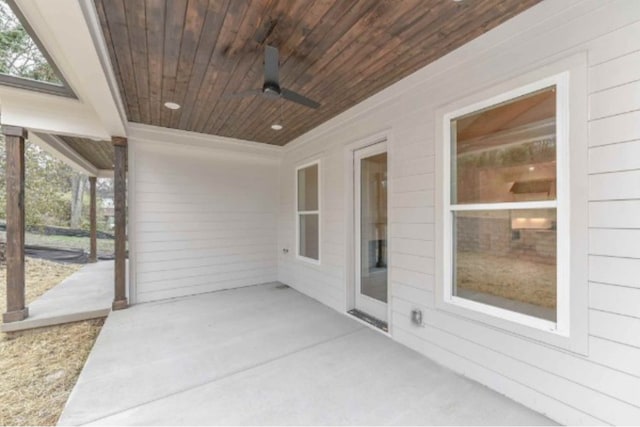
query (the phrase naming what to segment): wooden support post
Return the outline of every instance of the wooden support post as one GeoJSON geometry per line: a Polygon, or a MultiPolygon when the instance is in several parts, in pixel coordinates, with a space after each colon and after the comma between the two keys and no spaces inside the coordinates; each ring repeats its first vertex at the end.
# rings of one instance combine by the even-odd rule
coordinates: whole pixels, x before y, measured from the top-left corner
{"type": "Polygon", "coordinates": [[[90,210],[89,214],[90,218],[90,247],[89,262],[93,263],[97,262],[97,227],[96,198],[96,177],[89,177],[90,191],[90,210]]]}
{"type": "Polygon", "coordinates": [[[24,159],[25,141],[28,132],[24,128],[11,126],[2,126],[6,147],[6,258],[7,268],[6,287],[7,310],[3,315],[3,322],[8,323],[22,320],[28,317],[28,309],[25,304],[25,212],[24,208],[25,178],[25,163],[24,159]]]}
{"type": "Polygon", "coordinates": [[[112,310],[125,309],[128,305],[126,294],[126,191],[127,144],[127,139],[120,137],[113,137],[112,141],[114,149],[114,196],[115,230],[115,295],[112,310]]]}

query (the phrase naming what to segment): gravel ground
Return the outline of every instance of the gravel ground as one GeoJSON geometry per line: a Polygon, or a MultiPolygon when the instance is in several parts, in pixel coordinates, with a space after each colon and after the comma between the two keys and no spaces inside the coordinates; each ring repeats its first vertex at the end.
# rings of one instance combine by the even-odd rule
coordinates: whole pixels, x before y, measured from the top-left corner
{"type": "MultiPolygon", "coordinates": [[[[55,425],[97,336],[103,323],[103,319],[99,319],[9,334],[0,334],[0,425],[55,425]]],[[[71,274],[78,270],[81,266],[54,263],[49,261],[33,259],[26,259],[26,285],[27,303],[33,300],[71,274]]],[[[6,307],[6,270],[4,264],[0,269],[0,308],[3,313],[6,307]]]]}

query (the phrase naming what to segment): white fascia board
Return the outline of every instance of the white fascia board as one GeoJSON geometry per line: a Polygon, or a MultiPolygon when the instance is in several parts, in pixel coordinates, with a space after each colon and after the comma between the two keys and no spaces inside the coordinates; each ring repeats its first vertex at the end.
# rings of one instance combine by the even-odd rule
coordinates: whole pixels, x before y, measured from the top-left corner
{"type": "Polygon", "coordinates": [[[269,159],[280,161],[283,150],[283,147],[263,143],[219,136],[160,127],[135,123],[128,123],[128,128],[127,133],[130,142],[143,143],[148,143],[173,147],[188,147],[209,150],[223,151],[227,153],[247,154],[269,159]]]}
{"type": "Polygon", "coordinates": [[[111,137],[104,127],[94,111],[76,99],[41,93],[33,91],[5,86],[0,86],[0,111],[2,124],[17,126],[45,133],[85,137],[94,139],[109,140],[111,137]]]}
{"type": "Polygon", "coordinates": [[[99,176],[102,171],[98,169],[58,137],[52,135],[30,132],[28,137],[29,141],[36,144],[48,152],[48,153],[62,161],[77,171],[90,176],[99,176]]]}
{"type": "Polygon", "coordinates": [[[107,139],[111,136],[126,136],[125,117],[117,87],[112,87],[107,73],[112,73],[109,62],[105,64],[98,50],[103,49],[102,55],[106,55],[106,51],[101,34],[93,5],[88,8],[85,0],[20,0],[16,3],[38,37],[85,108],[94,114],[103,128],[103,139],[107,139]]]}

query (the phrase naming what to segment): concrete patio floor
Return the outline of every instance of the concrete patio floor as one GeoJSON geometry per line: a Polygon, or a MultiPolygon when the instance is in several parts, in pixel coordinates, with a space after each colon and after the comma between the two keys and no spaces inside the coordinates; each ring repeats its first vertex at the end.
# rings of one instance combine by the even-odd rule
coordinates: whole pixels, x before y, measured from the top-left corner
{"type": "Polygon", "coordinates": [[[481,385],[456,374],[381,334],[289,288],[279,289],[276,283],[140,305],[110,314],[61,416],[59,425],[99,424],[104,425],[288,425],[346,424],[549,425],[552,421],[481,385]]]}
{"type": "Polygon", "coordinates": [[[100,261],[96,263],[87,264],[57,285],[29,304],[29,316],[25,320],[9,323],[4,323],[0,326],[3,332],[12,332],[108,316],[113,299],[114,285],[114,261],[100,261]]]}

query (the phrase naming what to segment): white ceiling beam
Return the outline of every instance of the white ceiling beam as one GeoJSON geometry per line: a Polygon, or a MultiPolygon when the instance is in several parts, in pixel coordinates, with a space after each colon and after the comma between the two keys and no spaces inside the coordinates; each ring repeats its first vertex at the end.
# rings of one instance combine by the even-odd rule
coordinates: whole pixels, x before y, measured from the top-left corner
{"type": "Polygon", "coordinates": [[[76,99],[46,94],[33,91],[5,86],[0,86],[0,117],[2,124],[17,126],[46,133],[85,137],[93,139],[109,140],[111,137],[94,111],[76,99]]]}
{"type": "MultiPolygon", "coordinates": [[[[86,110],[85,116],[94,116],[96,122],[103,128],[99,135],[74,133],[79,136],[96,137],[109,140],[111,136],[126,136],[126,117],[115,80],[93,4],[87,0],[16,0],[16,4],[77,96],[80,105],[86,110]]],[[[53,129],[41,129],[53,133],[63,133],[53,129]]]]}

